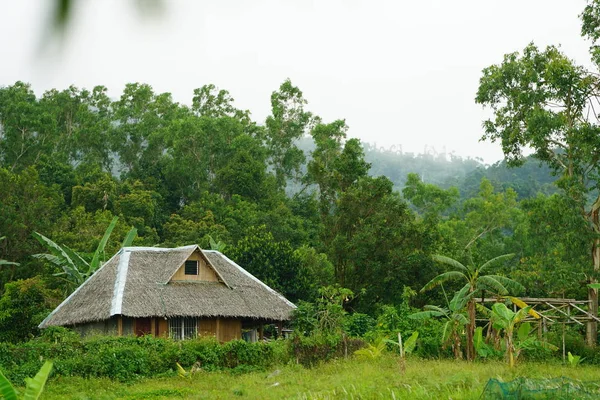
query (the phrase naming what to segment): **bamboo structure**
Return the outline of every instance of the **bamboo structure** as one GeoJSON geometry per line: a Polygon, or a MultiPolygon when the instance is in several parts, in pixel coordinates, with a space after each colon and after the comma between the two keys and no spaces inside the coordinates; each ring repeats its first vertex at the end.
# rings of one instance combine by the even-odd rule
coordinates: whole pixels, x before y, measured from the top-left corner
{"type": "MultiPolygon", "coordinates": [[[[538,321],[538,336],[542,336],[547,330],[548,324],[560,324],[563,326],[562,333],[562,346],[563,360],[566,360],[565,347],[565,326],[568,324],[576,324],[583,327],[590,322],[600,322],[600,319],[591,312],[588,311],[584,308],[590,308],[590,300],[581,300],[561,298],[543,298],[522,297],[518,298],[528,305],[533,307],[540,318],[537,319],[530,315],[523,321],[538,321]]],[[[476,299],[476,302],[481,304],[507,301],[509,298],[499,297],[497,298],[482,298],[476,299]]],[[[516,309],[516,304],[513,303],[516,309]]]]}

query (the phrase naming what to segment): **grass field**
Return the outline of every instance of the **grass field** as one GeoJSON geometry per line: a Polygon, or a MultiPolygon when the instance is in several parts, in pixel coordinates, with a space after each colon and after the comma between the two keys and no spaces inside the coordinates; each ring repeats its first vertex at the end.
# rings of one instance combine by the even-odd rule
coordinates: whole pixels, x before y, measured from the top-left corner
{"type": "Polygon", "coordinates": [[[501,362],[470,363],[447,360],[440,361],[413,359],[407,360],[405,373],[401,373],[396,358],[387,355],[376,360],[340,360],[328,363],[312,369],[306,369],[297,365],[283,366],[273,370],[236,375],[226,372],[200,372],[187,379],[175,376],[152,379],[144,379],[131,383],[125,384],[105,379],[54,378],[48,384],[42,399],[168,399],[172,398],[201,399],[229,399],[233,398],[262,399],[418,399],[478,399],[489,378],[496,378],[507,381],[522,376],[534,378],[548,378],[564,376],[584,381],[600,381],[600,368],[584,365],[573,368],[558,363],[524,363],[511,370],[501,362]]]}

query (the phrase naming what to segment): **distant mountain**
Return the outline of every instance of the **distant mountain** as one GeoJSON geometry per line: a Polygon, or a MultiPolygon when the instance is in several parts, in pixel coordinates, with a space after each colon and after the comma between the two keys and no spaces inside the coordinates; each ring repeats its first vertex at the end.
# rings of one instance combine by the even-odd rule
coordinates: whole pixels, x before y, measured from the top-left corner
{"type": "MultiPolygon", "coordinates": [[[[531,158],[527,160],[523,166],[514,168],[508,167],[504,161],[500,161],[491,165],[484,164],[481,159],[473,158],[465,158],[452,154],[431,152],[426,154],[417,154],[406,152],[396,148],[381,148],[367,143],[363,145],[366,160],[371,164],[370,174],[374,176],[384,175],[393,182],[396,190],[401,191],[405,184],[407,175],[412,172],[418,174],[424,182],[434,184],[444,188],[454,186],[459,188],[462,198],[468,198],[478,194],[480,180],[484,177],[490,180],[497,190],[504,190],[510,187],[514,189],[520,198],[534,197],[539,193],[551,194],[557,191],[554,182],[556,178],[548,167],[531,158]]],[[[311,138],[305,137],[296,144],[304,151],[308,158],[315,147],[311,138]]]]}

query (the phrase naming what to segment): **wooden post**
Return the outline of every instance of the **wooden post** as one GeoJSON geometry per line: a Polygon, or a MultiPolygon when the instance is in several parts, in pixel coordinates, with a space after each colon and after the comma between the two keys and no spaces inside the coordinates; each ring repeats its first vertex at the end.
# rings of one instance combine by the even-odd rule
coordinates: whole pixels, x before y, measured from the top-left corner
{"type": "Polygon", "coordinates": [[[117,334],[118,336],[122,336],[123,334],[123,330],[122,317],[120,314],[117,318],[117,334]]]}
{"type": "Polygon", "coordinates": [[[562,330],[562,349],[563,363],[567,362],[566,361],[566,357],[565,342],[565,327],[566,323],[563,323],[562,330]]]}
{"type": "Polygon", "coordinates": [[[278,326],[278,332],[279,336],[277,337],[283,337],[283,321],[279,321],[278,326]]]}
{"type": "Polygon", "coordinates": [[[222,320],[218,317],[217,316],[216,323],[216,337],[219,342],[223,341],[221,339],[220,324],[220,320],[222,320]]]}

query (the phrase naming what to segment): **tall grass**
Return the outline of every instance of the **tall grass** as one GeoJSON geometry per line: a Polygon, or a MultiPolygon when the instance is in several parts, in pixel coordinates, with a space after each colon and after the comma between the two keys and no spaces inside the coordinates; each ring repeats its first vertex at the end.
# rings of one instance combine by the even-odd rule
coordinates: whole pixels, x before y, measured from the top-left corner
{"type": "Polygon", "coordinates": [[[307,368],[294,364],[273,368],[267,371],[242,374],[221,371],[196,373],[190,379],[177,377],[175,372],[170,376],[140,380],[130,384],[123,384],[106,379],[87,379],[72,377],[60,377],[48,383],[44,399],[166,399],[175,398],[198,399],[222,399],[237,398],[260,399],[370,399],[374,398],[395,399],[478,399],[488,380],[494,378],[506,381],[522,376],[534,378],[548,378],[564,376],[585,381],[600,381],[600,368],[589,366],[571,368],[558,363],[523,363],[510,370],[503,362],[468,363],[449,360],[426,360],[409,357],[404,374],[400,372],[397,356],[385,355],[375,360],[343,359],[331,361],[312,368],[307,368]]]}

